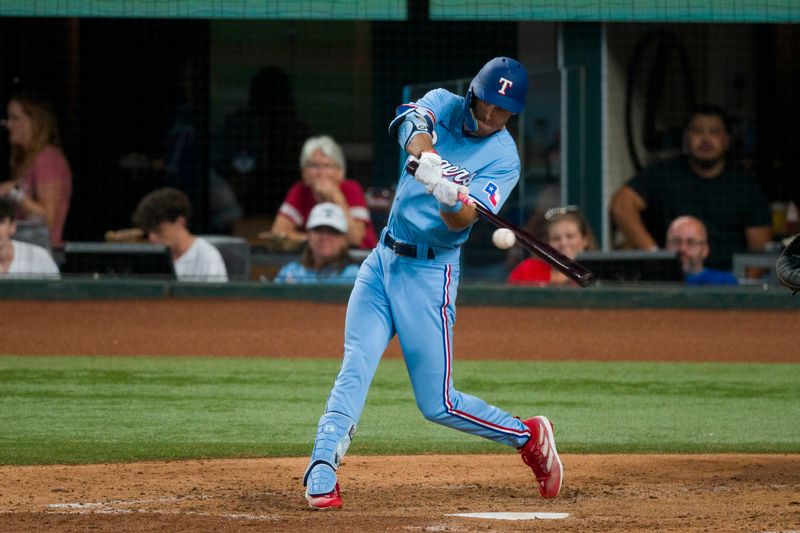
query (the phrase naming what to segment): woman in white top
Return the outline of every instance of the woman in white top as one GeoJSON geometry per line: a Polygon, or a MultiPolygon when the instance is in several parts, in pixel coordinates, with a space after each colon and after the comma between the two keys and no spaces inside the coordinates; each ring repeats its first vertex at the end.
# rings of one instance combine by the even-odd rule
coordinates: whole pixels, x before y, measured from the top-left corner
{"type": "Polygon", "coordinates": [[[16,231],[16,224],[14,220],[14,205],[8,198],[0,197],[0,276],[19,277],[59,277],[59,269],[47,250],[39,246],[14,240],[12,238],[16,231]]]}
{"type": "Polygon", "coordinates": [[[221,255],[217,249],[207,241],[192,234],[188,228],[188,222],[191,212],[191,208],[187,195],[180,190],[168,187],[155,190],[144,197],[139,203],[133,215],[134,224],[146,234],[149,241],[166,245],[171,252],[174,263],[176,275],[179,281],[197,281],[220,282],[228,281],[227,271],[221,255]]]}

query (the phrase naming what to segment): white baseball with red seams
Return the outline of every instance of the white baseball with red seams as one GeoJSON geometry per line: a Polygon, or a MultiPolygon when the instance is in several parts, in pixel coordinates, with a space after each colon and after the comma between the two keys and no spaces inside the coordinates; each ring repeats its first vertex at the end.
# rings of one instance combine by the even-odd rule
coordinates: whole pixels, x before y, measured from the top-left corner
{"type": "Polygon", "coordinates": [[[514,233],[510,230],[506,228],[499,228],[495,230],[492,236],[492,241],[495,246],[500,249],[508,249],[512,247],[516,242],[516,238],[514,233]]]}

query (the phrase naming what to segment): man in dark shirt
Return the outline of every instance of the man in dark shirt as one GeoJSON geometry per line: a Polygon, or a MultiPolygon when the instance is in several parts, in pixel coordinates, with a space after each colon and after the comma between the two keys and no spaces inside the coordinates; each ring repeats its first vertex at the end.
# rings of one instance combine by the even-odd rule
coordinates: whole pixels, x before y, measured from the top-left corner
{"type": "Polygon", "coordinates": [[[722,109],[713,105],[702,105],[694,109],[689,118],[685,133],[688,156],[656,164],[638,174],[615,193],[611,205],[611,215],[616,225],[636,248],[654,250],[665,245],[664,239],[670,222],[681,215],[691,215],[706,223],[710,250],[706,265],[714,269],[730,270],[734,253],[763,250],[764,245],[772,239],[768,202],[756,180],[735,168],[725,157],[730,143],[726,115],[722,109]]]}

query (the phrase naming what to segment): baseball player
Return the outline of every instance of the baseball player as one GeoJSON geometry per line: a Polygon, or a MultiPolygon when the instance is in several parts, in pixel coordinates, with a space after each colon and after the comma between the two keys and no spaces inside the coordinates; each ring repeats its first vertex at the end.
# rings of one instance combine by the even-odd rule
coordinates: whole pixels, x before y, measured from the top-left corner
{"type": "Polygon", "coordinates": [[[563,468],[557,454],[551,422],[542,415],[523,421],[480,399],[455,390],[452,378],[452,329],[455,321],[460,249],[477,217],[473,202],[479,202],[497,213],[519,180],[520,164],[514,141],[504,126],[513,114],[521,112],[528,87],[528,73],[515,59],[498,56],[487,63],[473,79],[465,98],[438,88],[416,102],[399,106],[388,131],[418,165],[415,175],[402,172],[390,216],[379,243],[363,263],[348,303],[346,316],[344,359],[317,429],[312,455],[303,479],[308,503],[315,509],[328,509],[342,506],[336,472],[355,433],[369,387],[382,354],[394,335],[398,335],[419,410],[428,420],[517,448],[524,462],[532,468],[542,497],[556,497],[562,484],[563,468]]]}

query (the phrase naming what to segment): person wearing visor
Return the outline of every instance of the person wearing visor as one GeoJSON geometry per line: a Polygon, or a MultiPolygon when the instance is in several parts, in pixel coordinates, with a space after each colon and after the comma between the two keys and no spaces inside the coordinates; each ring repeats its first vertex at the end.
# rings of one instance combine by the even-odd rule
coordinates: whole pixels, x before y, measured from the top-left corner
{"type": "Polygon", "coordinates": [[[543,415],[523,421],[477,397],[456,391],[452,376],[453,340],[461,245],[466,241],[477,215],[474,205],[478,202],[497,214],[517,184],[521,165],[514,140],[505,127],[510,118],[522,110],[528,89],[528,74],[522,65],[510,57],[496,57],[484,65],[472,81],[465,97],[440,88],[430,91],[419,100],[399,106],[388,130],[408,155],[406,163],[417,162],[416,172],[410,173],[408,167],[401,173],[389,218],[376,247],[364,261],[349,300],[346,317],[344,360],[317,427],[312,456],[303,478],[306,499],[311,507],[325,510],[343,505],[336,474],[361,416],[368,389],[385,348],[396,334],[399,339],[419,410],[429,421],[517,448],[524,462],[533,469],[541,496],[549,498],[559,494],[563,469],[556,451],[552,425],[543,415]]]}
{"type": "Polygon", "coordinates": [[[345,213],[339,205],[331,202],[324,202],[312,207],[306,227],[308,234],[308,242],[300,260],[289,263],[283,266],[274,279],[274,283],[305,284],[321,283],[326,284],[353,284],[358,273],[359,266],[349,258],[347,236],[348,223],[345,213]]]}

